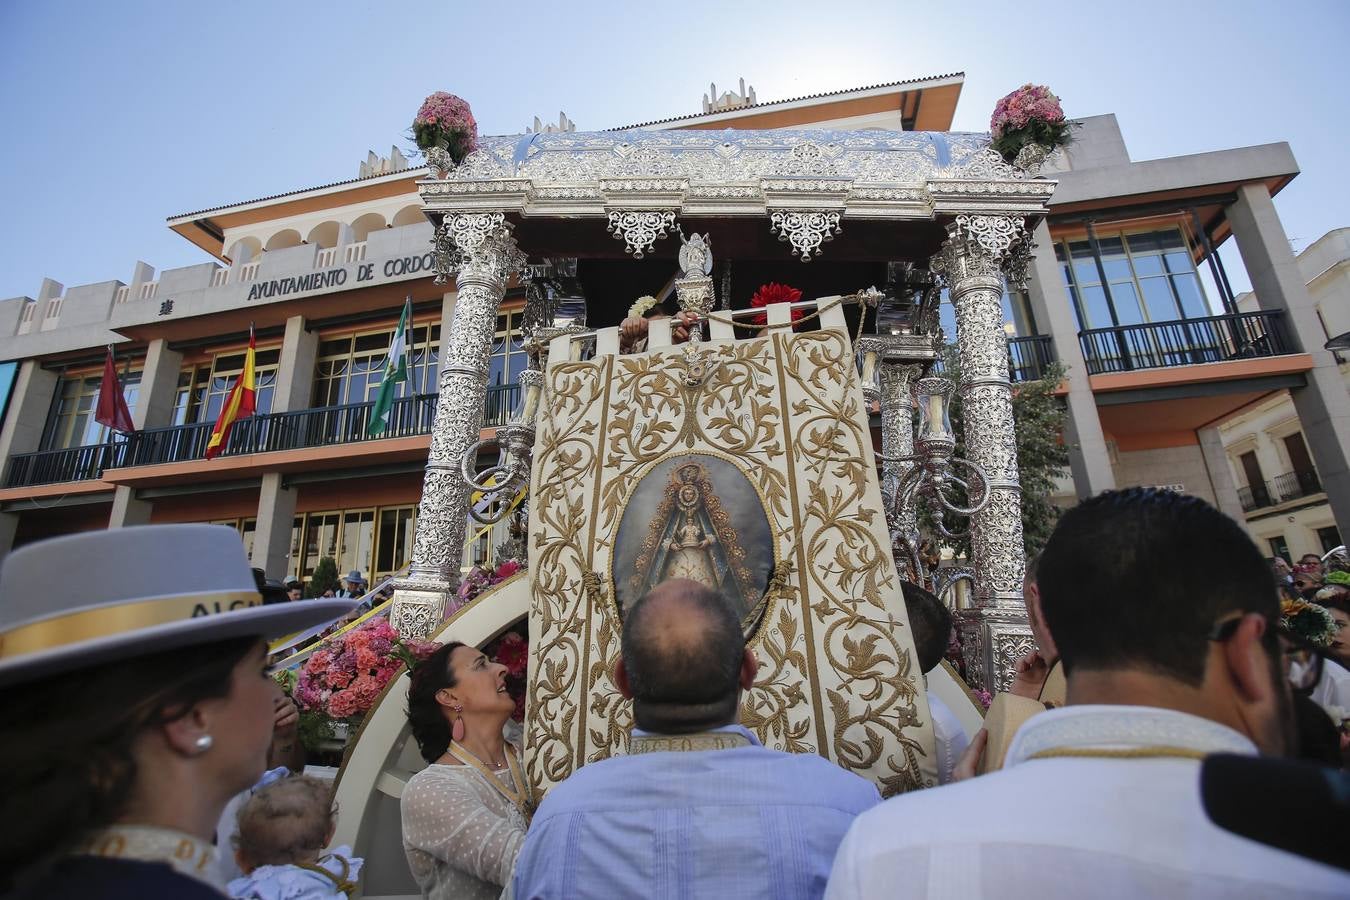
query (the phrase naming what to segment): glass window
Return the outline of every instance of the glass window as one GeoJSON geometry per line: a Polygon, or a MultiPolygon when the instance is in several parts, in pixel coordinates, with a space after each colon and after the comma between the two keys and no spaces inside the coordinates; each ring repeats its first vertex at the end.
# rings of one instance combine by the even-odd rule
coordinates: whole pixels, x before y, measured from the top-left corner
{"type": "MultiPolygon", "coordinates": [[[[101,370],[97,375],[62,378],[58,385],[56,396],[48,422],[42,445],[42,449],[60,449],[105,443],[109,437],[109,428],[95,421],[102,376],[101,370]]],[[[126,373],[119,368],[119,377],[128,409],[134,411],[138,397],[141,371],[126,373]]]]}
{"type": "MultiPolygon", "coordinates": [[[[1198,278],[1188,246],[1180,229],[1171,228],[1139,233],[1098,233],[1098,243],[1117,321],[1121,326],[1207,317],[1211,314],[1198,278]]],[[[1110,310],[1100,292],[1101,275],[1096,266],[1089,240],[1061,242],[1056,248],[1057,259],[1063,264],[1067,256],[1072,258],[1072,266],[1064,266],[1066,286],[1077,289],[1084,302],[1085,309],[1078,309],[1080,328],[1099,328],[1111,325],[1110,310]],[[1082,320],[1085,311],[1088,321],[1085,325],[1082,320]]]]}
{"type": "Polygon", "coordinates": [[[414,536],[415,506],[380,509],[377,551],[372,582],[402,570],[411,560],[414,536]]]}
{"type": "MultiPolygon", "coordinates": [[[[372,402],[377,397],[393,334],[393,326],[385,330],[358,334],[343,338],[326,340],[321,343],[316,364],[312,404],[315,408],[372,402]]],[[[395,396],[402,398],[435,391],[440,325],[423,325],[410,328],[409,379],[397,387],[395,396]]]]}

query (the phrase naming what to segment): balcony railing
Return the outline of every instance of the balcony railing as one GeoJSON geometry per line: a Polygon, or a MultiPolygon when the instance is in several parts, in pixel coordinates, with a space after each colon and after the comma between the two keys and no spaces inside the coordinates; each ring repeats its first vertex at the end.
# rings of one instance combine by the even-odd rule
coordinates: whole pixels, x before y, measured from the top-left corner
{"type": "Polygon", "coordinates": [[[99,477],[104,469],[119,465],[126,448],[125,441],[113,444],[88,445],[16,455],[10,464],[5,483],[5,487],[19,487],[95,479],[99,477]]]}
{"type": "Polygon", "coordinates": [[[1241,505],[1244,512],[1250,512],[1254,510],[1275,505],[1276,501],[1272,496],[1266,484],[1261,483],[1256,485],[1239,488],[1238,494],[1241,505]]]}
{"type": "Polygon", "coordinates": [[[1285,334],[1282,312],[1276,311],[1258,311],[1248,313],[1085,330],[1080,333],[1080,341],[1088,373],[1097,374],[1218,362],[1246,358],[1277,356],[1296,352],[1285,334]]]}
{"type": "Polygon", "coordinates": [[[1009,369],[1010,378],[1014,383],[1040,380],[1055,357],[1050,336],[1046,335],[1033,335],[1024,337],[1016,337],[1008,339],[1009,369]]]}
{"type": "MultiPolygon", "coordinates": [[[[386,429],[375,438],[367,434],[374,402],[256,415],[236,422],[221,456],[233,456],[355,443],[430,433],[434,422],[437,394],[424,394],[395,400],[386,429]]],[[[92,445],[15,455],[5,476],[6,488],[97,479],[105,469],[179,462],[204,458],[214,422],[200,422],[181,425],[144,429],[111,444],[92,445]]],[[[483,418],[484,427],[496,427],[507,423],[520,398],[519,384],[488,387],[483,418]]]]}
{"type": "Polygon", "coordinates": [[[1274,491],[1281,499],[1281,503],[1318,493],[1322,491],[1320,480],[1316,472],[1312,470],[1290,472],[1277,476],[1273,481],[1274,491]]]}

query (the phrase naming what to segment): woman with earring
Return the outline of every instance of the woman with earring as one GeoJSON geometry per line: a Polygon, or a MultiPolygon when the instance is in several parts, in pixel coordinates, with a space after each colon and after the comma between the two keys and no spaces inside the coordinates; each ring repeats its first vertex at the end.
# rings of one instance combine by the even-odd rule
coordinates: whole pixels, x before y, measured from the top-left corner
{"type": "Polygon", "coordinates": [[[263,605],[236,531],[222,526],[170,525],[91,532],[33,544],[11,553],[0,568],[0,728],[0,890],[5,898],[78,897],[87,900],[169,897],[196,900],[224,897],[223,886],[215,883],[215,827],[226,803],[261,777],[272,742],[277,686],[266,669],[266,639],[321,624],[349,610],[351,601],[263,605]],[[64,573],[60,591],[50,589],[53,571],[64,573]]]}
{"type": "Polygon", "coordinates": [[[518,749],[503,739],[503,729],[516,707],[506,688],[506,666],[490,662],[482,652],[463,643],[447,643],[412,672],[408,708],[411,731],[428,766],[410,778],[401,799],[402,835],[408,862],[424,896],[430,900],[497,898],[510,880],[532,810],[532,798],[518,749]]]}

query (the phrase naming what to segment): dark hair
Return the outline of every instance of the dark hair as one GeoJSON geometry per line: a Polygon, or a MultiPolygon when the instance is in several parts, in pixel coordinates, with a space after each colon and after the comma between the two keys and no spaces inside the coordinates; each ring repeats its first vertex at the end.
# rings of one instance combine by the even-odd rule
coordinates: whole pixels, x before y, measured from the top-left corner
{"type": "Polygon", "coordinates": [[[1308,696],[1295,691],[1292,698],[1297,744],[1296,758],[1317,762],[1340,769],[1341,765],[1338,729],[1322,707],[1308,696]]]}
{"type": "Polygon", "coordinates": [[[256,790],[237,813],[238,831],[234,840],[236,848],[249,866],[301,864],[316,861],[326,845],[336,815],[331,784],[314,777],[297,775],[280,779],[256,790]]]}
{"type": "Polygon", "coordinates": [[[1037,574],[1042,611],[1068,675],[1080,668],[1092,670],[1147,669],[1195,686],[1203,681],[1209,634],[1216,621],[1234,613],[1258,612],[1270,622],[1264,642],[1272,655],[1278,652],[1275,629],[1278,612],[1276,587],[1270,566],[1240,525],[1199,498],[1148,487],[1100,493],[1062,514],[1042,554],[1037,574]]]}
{"type": "Polygon", "coordinates": [[[735,719],[739,694],[739,675],[745,644],[739,621],[727,600],[715,591],[694,582],[666,583],[639,600],[628,612],[623,621],[621,644],[622,655],[633,697],[635,722],[639,728],[659,733],[687,733],[725,725],[735,719]],[[681,603],[683,615],[700,618],[702,626],[696,640],[673,640],[658,616],[651,615],[655,604],[648,601],[656,591],[675,593],[671,599],[681,603]]]}
{"type": "Polygon", "coordinates": [[[234,668],[261,640],[251,636],[191,646],[62,673],[31,684],[9,687],[0,713],[0,823],[0,893],[21,868],[61,856],[91,832],[114,822],[123,815],[139,773],[132,747],[145,729],[175,721],[201,701],[229,695],[234,668]]]}
{"type": "Polygon", "coordinates": [[[908,618],[921,671],[927,673],[939,666],[949,643],[952,627],[952,618],[949,610],[934,594],[917,585],[902,581],[901,586],[906,606],[908,618]]]}
{"type": "Polygon", "coordinates": [[[407,714],[412,734],[425,761],[433,762],[447,752],[451,741],[451,726],[436,695],[441,689],[454,687],[457,682],[451,670],[450,659],[455,649],[468,645],[453,641],[445,644],[417,665],[411,672],[407,714]]]}

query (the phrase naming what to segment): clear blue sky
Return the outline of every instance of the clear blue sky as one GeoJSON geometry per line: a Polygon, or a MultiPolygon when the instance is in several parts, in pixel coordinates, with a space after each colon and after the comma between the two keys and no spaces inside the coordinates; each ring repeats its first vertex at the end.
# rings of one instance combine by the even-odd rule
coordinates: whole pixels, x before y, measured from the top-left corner
{"type": "MultiPolygon", "coordinates": [[[[1345,92],[1350,3],[1182,0],[1117,2],[803,2],[788,0],[654,4],[589,0],[404,4],[233,0],[226,2],[0,2],[0,297],[36,294],[44,275],[69,285],[128,279],[138,258],[162,269],[205,261],[208,257],[164,226],[171,215],[354,177],[367,151],[407,145],[406,128],[424,95],[445,89],[469,99],[484,133],[518,133],[537,115],[547,120],[563,109],[583,131],[695,112],[710,81],[728,87],[744,76],[761,101],[961,70],[967,76],[954,128],[981,131],[998,96],[1027,81],[1052,85],[1071,117],[1116,112],[1135,160],[1279,141],[1289,141],[1303,172],[1275,201],[1298,250],[1332,228],[1350,224],[1350,183],[1345,174],[1350,114],[1345,92]]],[[[1223,253],[1237,282],[1246,284],[1231,240],[1223,253]]]]}

